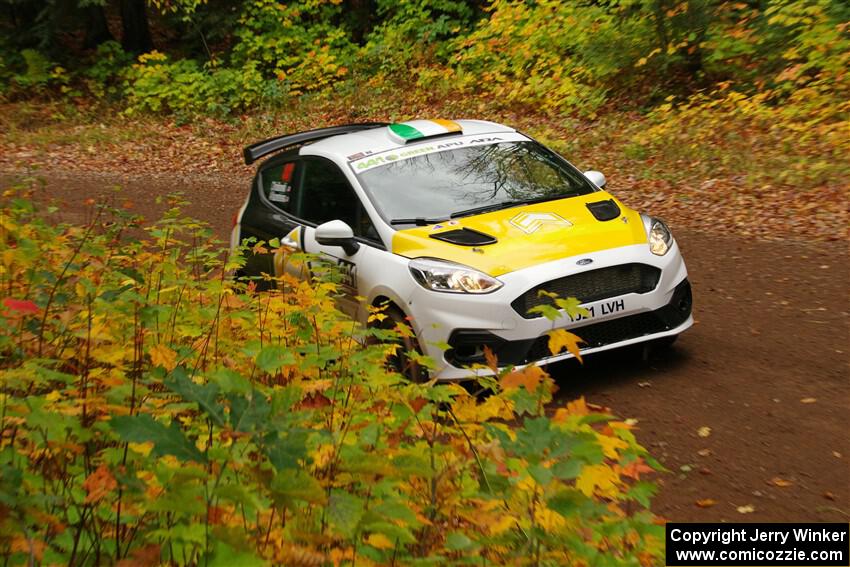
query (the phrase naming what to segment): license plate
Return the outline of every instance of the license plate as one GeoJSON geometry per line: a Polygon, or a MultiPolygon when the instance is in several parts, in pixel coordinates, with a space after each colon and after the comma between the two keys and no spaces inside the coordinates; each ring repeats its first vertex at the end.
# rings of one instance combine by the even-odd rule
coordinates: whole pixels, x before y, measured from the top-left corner
{"type": "Polygon", "coordinates": [[[592,319],[598,317],[610,315],[618,312],[625,311],[625,299],[613,299],[611,300],[603,301],[590,305],[584,305],[582,306],[588,313],[583,315],[579,314],[574,317],[570,317],[571,321],[575,322],[592,319]]]}

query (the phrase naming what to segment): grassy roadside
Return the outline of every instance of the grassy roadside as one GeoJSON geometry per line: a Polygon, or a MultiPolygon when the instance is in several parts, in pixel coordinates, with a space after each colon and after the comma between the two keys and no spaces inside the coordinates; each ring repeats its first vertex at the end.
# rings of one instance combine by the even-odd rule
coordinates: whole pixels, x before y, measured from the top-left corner
{"type": "Polygon", "coordinates": [[[770,239],[847,240],[850,187],[850,131],[845,124],[821,124],[802,134],[798,125],[782,122],[772,115],[773,109],[745,107],[739,104],[711,105],[696,109],[663,109],[648,115],[611,110],[592,122],[533,112],[467,97],[380,94],[371,98],[357,92],[337,99],[318,97],[300,99],[284,112],[258,112],[230,121],[201,118],[180,123],[172,117],[150,116],[127,118],[117,108],[61,103],[19,103],[3,105],[0,115],[0,170],[10,173],[27,171],[104,172],[136,176],[175,173],[203,172],[247,178],[252,170],[241,163],[241,148],[248,143],[273,135],[339,123],[370,120],[402,120],[417,117],[473,117],[507,123],[553,146],[580,168],[602,170],[609,179],[609,188],[631,206],[663,216],[676,227],[770,239]]]}

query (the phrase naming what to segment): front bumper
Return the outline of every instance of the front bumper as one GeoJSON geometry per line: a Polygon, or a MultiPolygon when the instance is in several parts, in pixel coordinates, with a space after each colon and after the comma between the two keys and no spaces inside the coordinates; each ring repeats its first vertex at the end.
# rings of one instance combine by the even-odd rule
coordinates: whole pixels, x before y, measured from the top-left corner
{"type": "Polygon", "coordinates": [[[692,298],[686,267],[676,244],[665,256],[653,256],[645,245],[631,246],[563,259],[501,276],[504,286],[495,293],[478,296],[445,294],[416,290],[408,303],[423,351],[437,362],[436,377],[442,380],[455,380],[493,373],[489,369],[468,367],[483,364],[483,345],[487,346],[496,354],[500,366],[541,365],[572,357],[569,353],[551,354],[548,348],[548,333],[555,328],[568,329],[586,341],[581,353],[588,354],[678,334],[694,324],[691,314],[692,298]],[[544,282],[589,271],[632,263],[648,265],[660,269],[660,275],[654,289],[619,295],[585,303],[594,313],[594,318],[573,321],[565,314],[554,322],[543,317],[529,318],[516,310],[516,299],[544,282]],[[593,260],[589,265],[579,266],[578,261],[585,263],[587,259],[593,260]]]}

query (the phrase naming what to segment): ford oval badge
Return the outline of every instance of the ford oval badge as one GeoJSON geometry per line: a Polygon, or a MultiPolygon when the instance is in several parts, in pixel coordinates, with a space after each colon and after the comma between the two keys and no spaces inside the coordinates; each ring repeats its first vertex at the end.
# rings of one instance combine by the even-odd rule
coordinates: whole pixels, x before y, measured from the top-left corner
{"type": "Polygon", "coordinates": [[[580,266],[583,266],[591,264],[594,261],[590,258],[585,258],[577,261],[576,264],[580,266]]]}

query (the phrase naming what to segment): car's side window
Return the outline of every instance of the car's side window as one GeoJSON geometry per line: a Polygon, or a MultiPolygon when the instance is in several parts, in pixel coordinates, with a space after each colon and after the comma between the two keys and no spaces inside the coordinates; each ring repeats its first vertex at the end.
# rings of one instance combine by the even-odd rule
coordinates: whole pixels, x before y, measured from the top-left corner
{"type": "Polygon", "coordinates": [[[274,206],[284,211],[293,212],[293,189],[297,180],[296,176],[298,165],[296,161],[283,162],[266,168],[261,171],[259,182],[264,195],[274,206]]]}
{"type": "Polygon", "coordinates": [[[342,220],[351,226],[356,236],[378,241],[379,237],[365,209],[345,176],[333,162],[320,158],[308,158],[303,159],[299,165],[302,169],[300,186],[295,197],[297,203],[293,214],[309,222],[318,225],[331,220],[342,220]]]}

